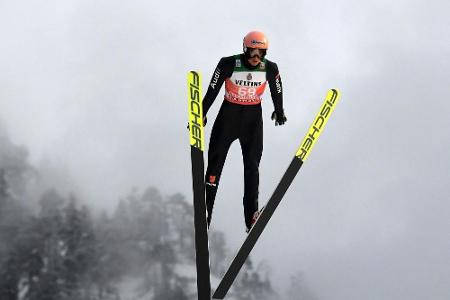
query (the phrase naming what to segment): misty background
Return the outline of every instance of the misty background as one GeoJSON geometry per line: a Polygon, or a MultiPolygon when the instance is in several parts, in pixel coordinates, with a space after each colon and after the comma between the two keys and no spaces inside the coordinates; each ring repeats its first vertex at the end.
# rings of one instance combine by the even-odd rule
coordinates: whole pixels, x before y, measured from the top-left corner
{"type": "MultiPolygon", "coordinates": [[[[337,87],[341,92],[341,100],[325,130],[252,253],[254,262],[268,262],[273,286],[281,292],[290,288],[292,276],[300,276],[312,299],[448,299],[450,271],[450,174],[450,104],[447,98],[450,91],[450,4],[446,1],[282,1],[248,3],[233,1],[222,3],[195,1],[157,2],[156,1],[0,1],[0,121],[11,141],[28,149],[28,162],[46,176],[42,186],[55,187],[63,196],[74,192],[89,208],[114,212],[120,199],[134,188],[141,190],[154,185],[164,195],[181,194],[192,200],[187,123],[186,73],[193,69],[202,71],[204,92],[219,58],[242,52],[242,38],[250,30],[263,30],[270,42],[267,58],[278,63],[283,83],[285,110],[288,120],[285,126],[275,127],[269,118],[273,109],[269,91],[265,94],[263,105],[265,139],[260,171],[260,204],[268,199],[304,136],[328,89],[337,87]]],[[[228,249],[233,253],[245,238],[242,203],[243,189],[243,171],[239,143],[234,143],[229,152],[216,202],[212,228],[225,234],[228,249]]],[[[222,90],[208,115],[207,138],[223,97],[222,90]]],[[[28,206],[36,208],[41,187],[33,187],[28,206]]]]}

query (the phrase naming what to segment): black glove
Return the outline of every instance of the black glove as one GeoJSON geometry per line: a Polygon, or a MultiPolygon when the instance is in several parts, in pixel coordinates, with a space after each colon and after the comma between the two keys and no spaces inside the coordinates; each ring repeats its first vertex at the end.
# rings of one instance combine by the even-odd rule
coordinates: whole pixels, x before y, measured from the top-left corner
{"type": "MultiPolygon", "coordinates": [[[[207,118],[205,115],[203,118],[203,127],[205,127],[207,123],[207,118]]],[[[189,131],[189,123],[188,121],[187,128],[189,131]]]]}
{"type": "Polygon", "coordinates": [[[274,111],[272,114],[271,119],[274,120],[275,120],[275,126],[282,125],[284,125],[287,120],[286,115],[285,117],[284,111],[278,112],[274,111]]]}

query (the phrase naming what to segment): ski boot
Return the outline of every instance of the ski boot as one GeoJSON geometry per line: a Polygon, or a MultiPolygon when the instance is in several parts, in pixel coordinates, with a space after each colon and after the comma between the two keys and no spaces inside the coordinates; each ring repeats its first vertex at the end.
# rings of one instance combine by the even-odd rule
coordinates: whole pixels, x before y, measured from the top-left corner
{"type": "Polygon", "coordinates": [[[257,221],[263,210],[264,210],[265,206],[263,206],[259,211],[255,211],[252,218],[251,223],[251,227],[246,229],[246,233],[249,233],[251,229],[257,221]]]}

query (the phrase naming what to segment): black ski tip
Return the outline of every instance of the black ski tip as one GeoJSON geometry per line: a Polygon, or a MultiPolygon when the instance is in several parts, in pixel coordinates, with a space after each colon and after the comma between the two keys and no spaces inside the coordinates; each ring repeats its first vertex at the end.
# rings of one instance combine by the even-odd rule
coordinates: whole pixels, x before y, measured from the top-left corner
{"type": "Polygon", "coordinates": [[[212,299],[224,299],[228,292],[231,286],[231,282],[229,285],[227,281],[222,280],[217,287],[213,294],[212,299]]]}
{"type": "Polygon", "coordinates": [[[214,293],[212,298],[215,299],[224,299],[226,292],[224,294],[223,290],[222,292],[219,292],[219,290],[216,290],[215,293],[214,293]]]}

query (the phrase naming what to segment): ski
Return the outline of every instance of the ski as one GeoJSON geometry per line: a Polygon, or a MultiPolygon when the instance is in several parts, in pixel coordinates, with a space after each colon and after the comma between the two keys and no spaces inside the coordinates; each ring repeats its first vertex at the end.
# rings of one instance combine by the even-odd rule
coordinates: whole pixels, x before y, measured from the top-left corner
{"type": "Polygon", "coordinates": [[[200,73],[193,71],[188,72],[188,97],[189,125],[191,152],[192,174],[193,194],[194,216],[195,237],[196,257],[197,279],[198,300],[211,300],[210,272],[209,249],[206,213],[204,173],[204,159],[203,155],[204,149],[204,138],[201,83],[201,77],[200,73]]]}
{"type": "Polygon", "coordinates": [[[257,241],[282,199],[301,167],[306,160],[335,107],[339,98],[339,92],[335,89],[330,89],[327,94],[324,102],[321,108],[309,130],[302,142],[289,166],[281,179],[272,195],[263,209],[257,221],[251,229],[242,245],[217,288],[213,296],[214,299],[223,299],[228,291],[233,282],[257,241]]]}

